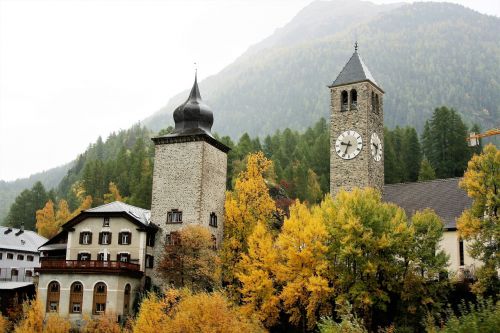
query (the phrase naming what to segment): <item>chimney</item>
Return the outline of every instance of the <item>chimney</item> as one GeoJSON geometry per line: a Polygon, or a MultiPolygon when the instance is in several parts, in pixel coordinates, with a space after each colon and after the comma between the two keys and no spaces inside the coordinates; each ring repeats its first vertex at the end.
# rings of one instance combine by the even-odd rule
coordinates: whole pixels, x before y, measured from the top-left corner
{"type": "Polygon", "coordinates": [[[21,235],[24,231],[24,223],[22,223],[20,228],[18,232],[15,233],[16,237],[17,236],[21,235]]]}

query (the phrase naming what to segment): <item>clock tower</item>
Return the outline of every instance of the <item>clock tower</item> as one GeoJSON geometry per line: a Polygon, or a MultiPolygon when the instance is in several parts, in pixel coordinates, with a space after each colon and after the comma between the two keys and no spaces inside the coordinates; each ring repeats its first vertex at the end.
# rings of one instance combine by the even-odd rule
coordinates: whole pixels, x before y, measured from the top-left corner
{"type": "Polygon", "coordinates": [[[383,133],[383,96],[384,92],[375,80],[359,55],[357,42],[354,53],[335,80],[329,87],[331,94],[330,181],[330,191],[332,196],[336,195],[341,188],[349,191],[356,187],[373,187],[382,192],[384,182],[383,133]]]}

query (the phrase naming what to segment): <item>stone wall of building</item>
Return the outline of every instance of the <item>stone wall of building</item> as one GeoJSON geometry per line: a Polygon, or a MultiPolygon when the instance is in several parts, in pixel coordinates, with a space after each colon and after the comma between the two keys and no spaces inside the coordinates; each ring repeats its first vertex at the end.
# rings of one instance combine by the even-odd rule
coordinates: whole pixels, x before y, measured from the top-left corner
{"type": "Polygon", "coordinates": [[[384,164],[383,153],[380,161],[375,161],[372,156],[370,142],[372,133],[377,133],[382,143],[384,139],[383,126],[383,105],[382,98],[383,92],[374,85],[367,81],[331,88],[331,135],[330,142],[331,146],[330,151],[330,190],[332,197],[342,188],[347,190],[351,190],[355,187],[374,187],[382,191],[384,180],[384,164]],[[335,152],[335,143],[340,134],[348,130],[353,130],[360,134],[362,139],[363,145],[360,153],[354,158],[349,160],[343,159],[335,152]],[[346,90],[349,94],[349,104],[346,111],[342,111],[341,104],[341,92],[346,90]],[[372,92],[379,95],[379,105],[378,112],[372,110],[372,92]],[[355,88],[357,92],[357,108],[351,107],[350,91],[355,88]]]}
{"type": "MultiPolygon", "coordinates": [[[[152,195],[151,221],[161,228],[156,235],[155,248],[155,268],[161,259],[165,243],[165,237],[170,233],[190,224],[199,224],[207,227],[217,239],[218,244],[222,239],[223,234],[224,202],[226,185],[227,165],[227,154],[207,142],[201,141],[196,141],[161,144],[156,145],[152,195]],[[174,209],[182,212],[182,223],[167,223],[168,212],[174,209]],[[209,226],[210,215],[213,211],[217,216],[217,228],[209,226]]],[[[161,277],[153,272],[153,283],[157,285],[163,285],[161,277]]]]}

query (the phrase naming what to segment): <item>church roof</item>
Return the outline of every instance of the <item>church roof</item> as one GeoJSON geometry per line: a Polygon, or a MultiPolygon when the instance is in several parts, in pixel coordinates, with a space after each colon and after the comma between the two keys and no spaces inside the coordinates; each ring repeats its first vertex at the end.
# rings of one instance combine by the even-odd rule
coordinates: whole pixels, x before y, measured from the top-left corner
{"type": "Polygon", "coordinates": [[[380,89],[378,84],[363,61],[357,50],[357,44],[355,45],[355,51],[349,60],[340,73],[334,81],[330,86],[331,87],[339,86],[348,84],[353,83],[365,81],[369,81],[375,85],[380,89]]]}
{"type": "Polygon", "coordinates": [[[211,130],[213,123],[213,113],[210,107],[202,101],[202,100],[197,82],[197,77],[195,74],[195,80],[188,98],[185,102],[176,108],[173,115],[175,124],[175,129],[169,136],[177,136],[199,134],[206,134],[212,137],[211,130]]]}
{"type": "Polygon", "coordinates": [[[451,230],[456,229],[456,219],[461,215],[463,211],[471,206],[472,201],[467,195],[466,191],[459,187],[459,182],[461,178],[450,178],[429,181],[409,183],[393,184],[384,186],[383,195],[383,200],[389,202],[396,204],[404,209],[409,217],[417,211],[427,208],[433,209],[442,219],[445,225],[445,229],[451,230]]]}

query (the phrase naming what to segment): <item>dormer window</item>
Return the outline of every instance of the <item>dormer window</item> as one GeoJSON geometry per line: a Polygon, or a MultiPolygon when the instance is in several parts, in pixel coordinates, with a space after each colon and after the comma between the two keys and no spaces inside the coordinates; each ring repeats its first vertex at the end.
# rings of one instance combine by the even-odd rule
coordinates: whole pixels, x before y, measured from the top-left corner
{"type": "Polygon", "coordinates": [[[341,94],[341,111],[347,111],[348,109],[348,92],[346,91],[342,91],[341,94]]]}
{"type": "Polygon", "coordinates": [[[208,226],[217,227],[217,216],[213,211],[212,213],[210,213],[209,224],[210,225],[208,226]]]}
{"type": "Polygon", "coordinates": [[[109,217],[105,217],[103,221],[103,227],[109,227],[110,225],[110,219],[109,217]]]}
{"type": "Polygon", "coordinates": [[[92,242],[92,233],[88,231],[85,231],[80,233],[80,244],[87,245],[91,244],[92,242]]]}
{"type": "Polygon", "coordinates": [[[100,232],[99,235],[99,244],[103,245],[107,245],[111,244],[111,233],[109,232],[100,232]]]}
{"type": "Polygon", "coordinates": [[[351,110],[357,110],[357,91],[354,89],[353,88],[350,92],[351,98],[351,110]]]}
{"type": "Polygon", "coordinates": [[[178,209],[173,209],[167,213],[167,223],[182,223],[182,211],[176,210],[178,209]]]}

